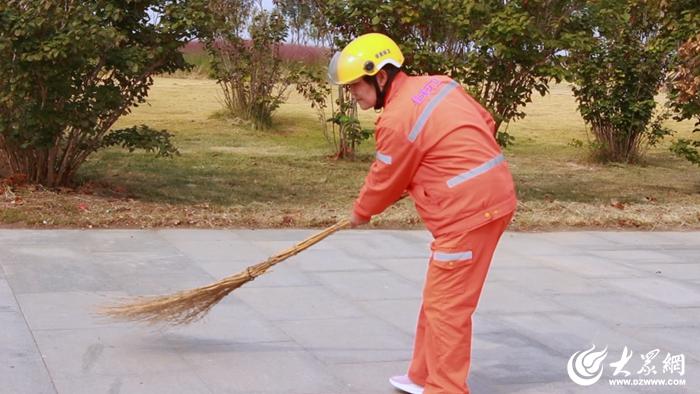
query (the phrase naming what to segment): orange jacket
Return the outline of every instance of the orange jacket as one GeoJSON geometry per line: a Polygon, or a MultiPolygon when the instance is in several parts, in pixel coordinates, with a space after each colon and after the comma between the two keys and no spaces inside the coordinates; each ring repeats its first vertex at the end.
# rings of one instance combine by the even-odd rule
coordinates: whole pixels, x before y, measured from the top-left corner
{"type": "Polygon", "coordinates": [[[418,212],[434,237],[470,230],[514,211],[517,203],[512,177],[494,136],[495,123],[489,113],[461,88],[458,83],[445,76],[422,76],[410,77],[400,72],[395,78],[387,94],[384,109],[375,124],[376,156],[354,206],[354,214],[367,219],[381,212],[398,199],[406,189],[414,200],[418,212]]]}

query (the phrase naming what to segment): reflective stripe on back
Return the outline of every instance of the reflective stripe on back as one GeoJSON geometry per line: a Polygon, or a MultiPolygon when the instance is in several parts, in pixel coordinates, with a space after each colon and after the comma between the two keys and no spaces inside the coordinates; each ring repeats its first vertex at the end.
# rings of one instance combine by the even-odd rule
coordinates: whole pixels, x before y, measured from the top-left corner
{"type": "Polygon", "coordinates": [[[477,176],[489,171],[504,161],[504,157],[503,154],[499,154],[490,160],[468,171],[454,177],[448,180],[447,184],[450,189],[477,176]]]}
{"type": "Polygon", "coordinates": [[[391,165],[392,163],[392,157],[388,155],[382,153],[378,151],[376,153],[376,159],[388,165],[391,165]]]}
{"type": "Polygon", "coordinates": [[[449,93],[459,85],[456,81],[452,81],[444,86],[435,97],[433,97],[421,113],[413,127],[408,137],[409,141],[414,142],[422,130],[434,109],[442,100],[449,93]]]}

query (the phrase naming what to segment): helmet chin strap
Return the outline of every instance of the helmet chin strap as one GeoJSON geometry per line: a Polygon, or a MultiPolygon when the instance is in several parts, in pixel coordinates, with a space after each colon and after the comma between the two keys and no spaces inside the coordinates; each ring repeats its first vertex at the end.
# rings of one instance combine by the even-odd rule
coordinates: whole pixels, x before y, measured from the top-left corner
{"type": "Polygon", "coordinates": [[[376,101],[374,107],[375,110],[380,110],[384,105],[384,92],[379,86],[376,75],[374,75],[371,79],[373,85],[376,93],[376,101]]]}
{"type": "Polygon", "coordinates": [[[384,89],[381,89],[377,80],[377,74],[371,77],[372,84],[374,87],[376,94],[376,102],[374,106],[374,110],[379,110],[383,108],[385,103],[385,94],[391,85],[392,82],[397,73],[389,73],[387,76],[387,80],[384,86],[384,89]]]}

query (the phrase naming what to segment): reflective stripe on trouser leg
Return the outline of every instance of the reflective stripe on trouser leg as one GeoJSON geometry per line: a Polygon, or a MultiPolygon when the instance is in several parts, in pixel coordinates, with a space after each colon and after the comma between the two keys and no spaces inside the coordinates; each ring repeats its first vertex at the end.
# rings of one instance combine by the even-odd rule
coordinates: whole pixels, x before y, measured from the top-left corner
{"type": "Polygon", "coordinates": [[[421,372],[427,371],[424,394],[449,393],[469,393],[466,383],[470,365],[471,339],[472,332],[471,317],[476,307],[494,251],[500,237],[510,220],[509,215],[462,235],[460,239],[436,240],[434,247],[439,249],[444,241],[450,249],[458,246],[462,250],[470,249],[473,253],[472,260],[458,264],[456,260],[453,270],[440,263],[431,261],[428,271],[423,296],[423,312],[419,318],[414,355],[409,373],[412,379],[419,380],[421,372]]]}
{"type": "Polygon", "coordinates": [[[443,252],[435,251],[432,255],[432,260],[443,261],[453,261],[451,260],[460,261],[468,260],[472,259],[472,251],[452,252],[443,252]]]}

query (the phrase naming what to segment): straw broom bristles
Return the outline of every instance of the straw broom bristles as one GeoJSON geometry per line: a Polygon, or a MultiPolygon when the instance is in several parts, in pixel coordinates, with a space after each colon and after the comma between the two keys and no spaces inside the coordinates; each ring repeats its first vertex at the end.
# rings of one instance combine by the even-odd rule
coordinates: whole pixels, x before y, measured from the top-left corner
{"type": "Polygon", "coordinates": [[[182,325],[191,323],[203,318],[212,307],[233,291],[250,281],[263,274],[271,267],[295,255],[350,224],[349,220],[344,219],[332,226],[310,237],[291,248],[269,258],[265,261],[249,267],[243,271],[206,286],[179,292],[171,295],[148,297],[140,297],[125,303],[101,308],[98,313],[115,319],[146,322],[151,324],[162,323],[173,325],[182,325]]]}

